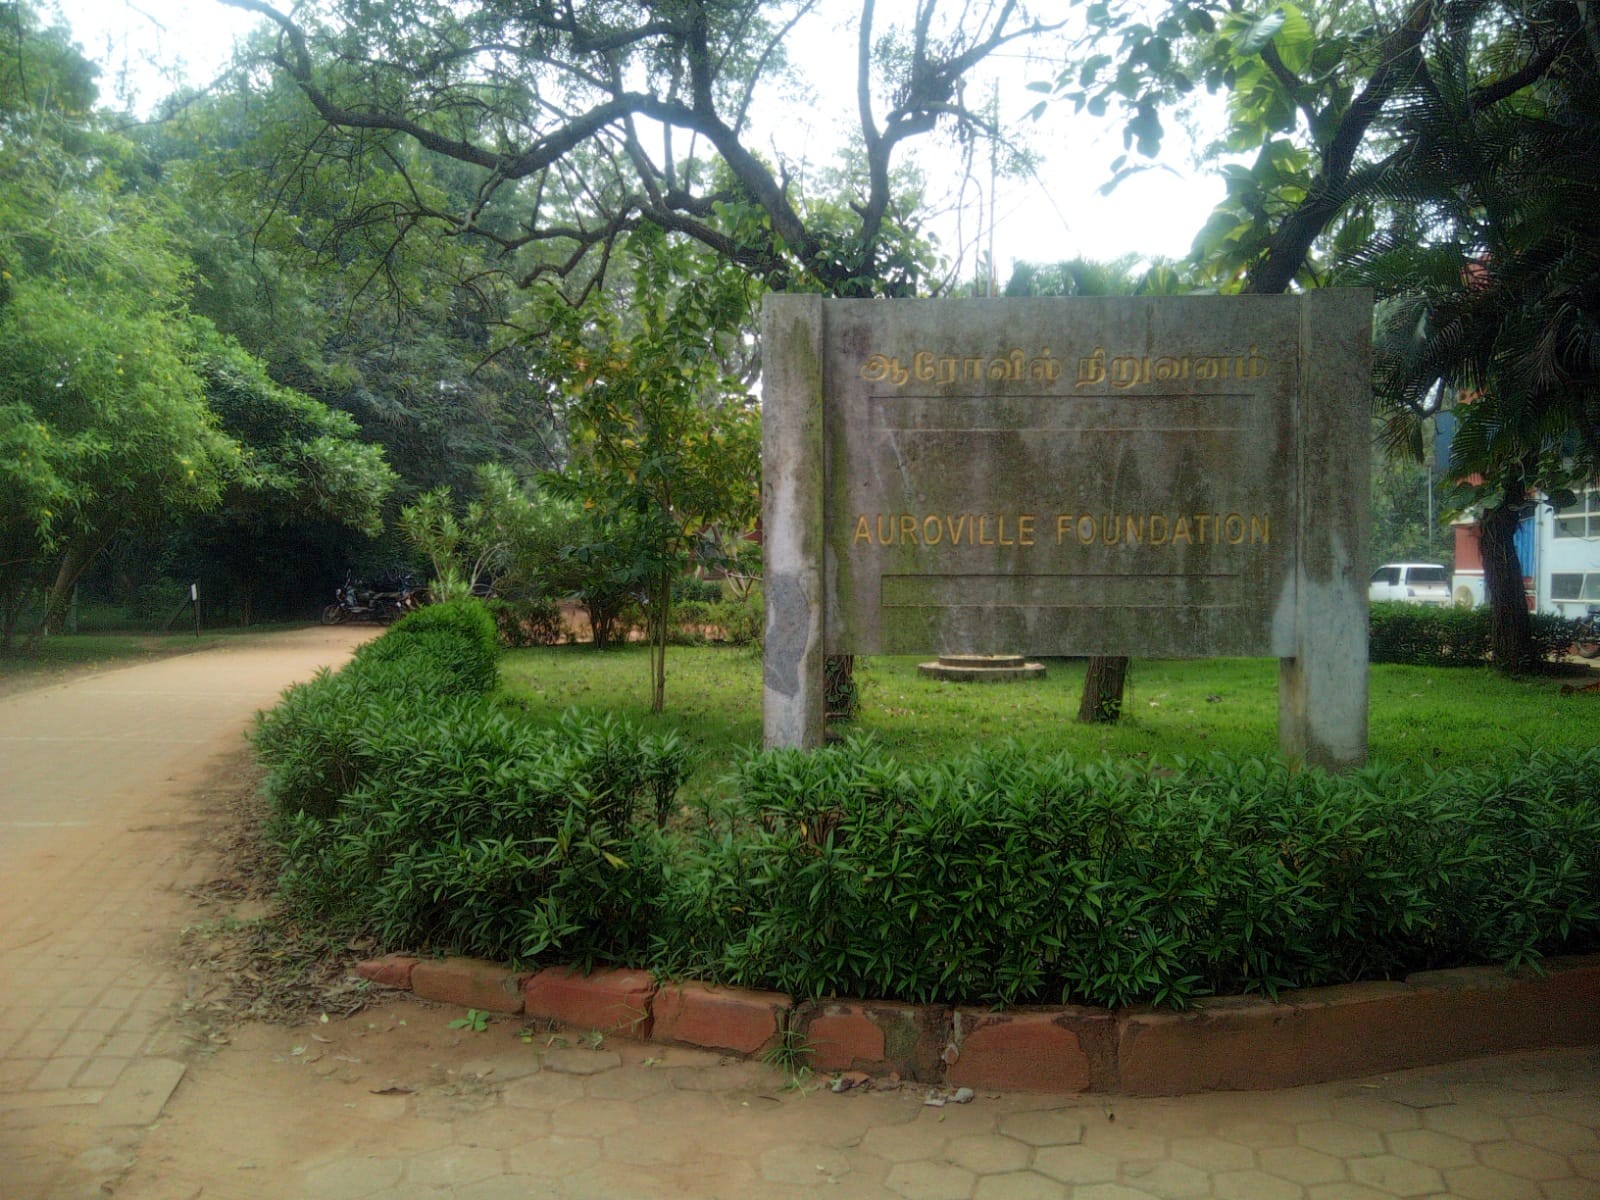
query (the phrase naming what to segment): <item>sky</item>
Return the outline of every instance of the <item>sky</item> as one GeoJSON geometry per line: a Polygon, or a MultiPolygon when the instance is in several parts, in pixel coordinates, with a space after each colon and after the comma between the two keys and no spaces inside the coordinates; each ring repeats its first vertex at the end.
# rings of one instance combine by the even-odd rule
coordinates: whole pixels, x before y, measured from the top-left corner
{"type": "MultiPolygon", "coordinates": [[[[1112,160],[1124,152],[1120,132],[1109,122],[1072,114],[1066,105],[1051,105],[1039,123],[1022,119],[1041,97],[1025,83],[1051,75],[1051,67],[1011,56],[997,61],[995,82],[1003,122],[1017,129],[1043,160],[1032,175],[999,181],[992,239],[1002,287],[1015,259],[1050,263],[1077,256],[1104,260],[1126,255],[1183,257],[1223,190],[1219,177],[1190,170],[1188,143],[1173,130],[1160,168],[1127,180],[1108,196],[1099,190],[1110,177],[1112,160]]],[[[134,111],[146,111],[179,80],[202,84],[214,78],[228,60],[234,41],[255,24],[251,16],[213,0],[42,0],[42,7],[57,6],[85,52],[102,66],[101,93],[108,103],[119,96],[119,86],[132,89],[134,111]]],[[[973,203],[960,216],[943,218],[934,228],[948,253],[962,236],[970,247],[987,245],[989,213],[973,203]]],[[[955,176],[955,161],[920,149],[920,162],[931,181],[955,176]]],[[[832,135],[825,125],[785,136],[805,136],[824,144],[832,135]]],[[[815,59],[836,60],[838,51],[823,50],[815,59]]],[[[784,129],[794,130],[795,114],[785,113],[784,129]]],[[[986,91],[991,84],[985,79],[974,86],[986,91]]]]}

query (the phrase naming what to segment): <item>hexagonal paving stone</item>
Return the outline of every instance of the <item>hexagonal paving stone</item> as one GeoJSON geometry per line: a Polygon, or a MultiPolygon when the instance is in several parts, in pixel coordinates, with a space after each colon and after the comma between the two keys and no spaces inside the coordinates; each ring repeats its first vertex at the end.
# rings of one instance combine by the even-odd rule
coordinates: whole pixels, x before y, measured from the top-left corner
{"type": "Polygon", "coordinates": [[[1026,1145],[1011,1138],[997,1135],[967,1135],[950,1140],[945,1152],[950,1161],[978,1174],[992,1174],[1027,1169],[1031,1151],[1026,1145]]]}
{"type": "Polygon", "coordinates": [[[620,1055],[612,1051],[595,1050],[579,1047],[556,1047],[544,1052],[542,1065],[545,1071],[568,1075],[591,1076],[616,1069],[622,1064],[620,1055]]]}
{"type": "Polygon", "coordinates": [[[1330,1120],[1304,1123],[1296,1127],[1296,1137],[1299,1144],[1342,1159],[1383,1153],[1386,1147],[1380,1132],[1346,1122],[1330,1120]]]}
{"type": "Polygon", "coordinates": [[[600,1142],[594,1138],[551,1135],[530,1141],[506,1150],[506,1159],[510,1170],[544,1178],[561,1178],[587,1168],[600,1160],[600,1142]]]}
{"type": "Polygon", "coordinates": [[[449,1193],[451,1200],[559,1200],[563,1193],[561,1185],[554,1180],[543,1180],[523,1175],[503,1175],[493,1179],[486,1180],[452,1189],[449,1193]]]}
{"type": "Polygon", "coordinates": [[[1388,1194],[1357,1184],[1346,1182],[1328,1184],[1314,1185],[1307,1189],[1308,1200],[1391,1200],[1388,1194]]]}
{"type": "Polygon", "coordinates": [[[1158,1160],[1167,1156],[1167,1138],[1151,1129],[1137,1128],[1125,1123],[1107,1122],[1089,1122],[1083,1134],[1082,1144],[1114,1156],[1121,1161],[1136,1160],[1158,1160]]]}
{"type": "Polygon", "coordinates": [[[1341,1098],[1335,1101],[1332,1107],[1334,1119],[1380,1132],[1393,1132],[1421,1127],[1419,1111],[1378,1097],[1357,1096],[1341,1098]]]}
{"type": "Polygon", "coordinates": [[[672,1083],[664,1071],[648,1068],[638,1067],[598,1074],[586,1082],[587,1095],[594,1098],[633,1101],[658,1095],[672,1088],[672,1083]]]}
{"type": "Polygon", "coordinates": [[[1267,1119],[1249,1118],[1231,1120],[1217,1124],[1214,1132],[1216,1137],[1244,1146],[1256,1149],[1293,1145],[1296,1141],[1296,1131],[1293,1125],[1285,1122],[1267,1119]]]}
{"type": "Polygon", "coordinates": [[[1206,1172],[1195,1167],[1172,1161],[1163,1161],[1152,1163],[1127,1163],[1123,1165],[1123,1175],[1128,1182],[1142,1191],[1167,1200],[1184,1200],[1207,1195],[1210,1190],[1210,1177],[1206,1172]]]}
{"type": "Polygon", "coordinates": [[[1160,1200],[1152,1193],[1139,1188],[1113,1183],[1103,1183],[1074,1188],[1072,1192],[1073,1200],[1160,1200]]]}
{"type": "Polygon", "coordinates": [[[1569,1180],[1548,1181],[1540,1185],[1544,1200],[1595,1200],[1596,1191],[1591,1180],[1574,1178],[1569,1180]]]}
{"type": "Polygon", "coordinates": [[[1471,1144],[1458,1138],[1427,1130],[1407,1130],[1386,1135],[1386,1140],[1392,1153],[1402,1158],[1439,1169],[1470,1165],[1475,1161],[1471,1144]]]}
{"type": "Polygon", "coordinates": [[[690,1141],[653,1124],[640,1124],[607,1136],[601,1142],[602,1156],[607,1160],[612,1160],[633,1166],[662,1166],[691,1160],[698,1148],[690,1141]]]}
{"type": "Polygon", "coordinates": [[[887,1174],[886,1187],[908,1200],[968,1200],[974,1189],[976,1177],[972,1172],[951,1164],[918,1161],[907,1163],[896,1163],[887,1174]]]}
{"type": "Polygon", "coordinates": [[[862,1141],[862,1148],[890,1162],[900,1162],[935,1158],[941,1155],[950,1136],[935,1120],[917,1120],[901,1125],[874,1128],[867,1132],[862,1141]]]}
{"type": "Polygon", "coordinates": [[[1082,1117],[1070,1111],[1056,1110],[1044,1110],[1012,1114],[1003,1118],[1000,1124],[1001,1133],[1035,1147],[1076,1145],[1082,1142],[1085,1131],[1085,1123],[1082,1117]]]}
{"type": "Polygon", "coordinates": [[[1435,1168],[1389,1154],[1351,1160],[1348,1165],[1352,1180],[1396,1196],[1422,1196],[1442,1190],[1443,1182],[1440,1172],[1435,1168]]]}
{"type": "Polygon", "coordinates": [[[1211,1136],[1175,1138],[1170,1144],[1170,1158],[1210,1172],[1251,1169],[1255,1164],[1255,1152],[1242,1144],[1211,1136]]]}
{"type": "Polygon", "coordinates": [[[1069,1194],[1068,1188],[1062,1184],[1031,1171],[985,1176],[979,1179],[973,1193],[973,1200],[1067,1200],[1069,1194]]]}
{"type": "Polygon", "coordinates": [[[1118,1175],[1118,1160],[1109,1155],[1084,1146],[1045,1146],[1035,1152],[1034,1170],[1062,1183],[1077,1184],[1113,1181],[1118,1175]]]}
{"type": "Polygon", "coordinates": [[[1586,1126],[1548,1116],[1512,1117],[1509,1122],[1514,1140],[1537,1146],[1555,1153],[1567,1155],[1586,1152],[1600,1148],[1600,1136],[1586,1126]]]}
{"type": "Polygon", "coordinates": [[[1422,1113],[1423,1128],[1473,1142],[1500,1140],[1509,1137],[1509,1129],[1505,1119],[1470,1104],[1458,1104],[1428,1110],[1422,1113]]]}
{"type": "Polygon", "coordinates": [[[562,1104],[584,1097],[584,1081],[580,1078],[547,1073],[540,1073],[513,1082],[506,1086],[502,1093],[503,1102],[511,1107],[550,1111],[562,1104]]]}
{"type": "Polygon", "coordinates": [[[549,1115],[541,1111],[499,1107],[452,1126],[457,1144],[470,1147],[485,1147],[502,1150],[549,1133],[549,1115]]]}
{"type": "Polygon", "coordinates": [[[848,1174],[850,1169],[847,1159],[836,1149],[815,1143],[798,1143],[773,1147],[764,1152],[759,1158],[759,1169],[762,1177],[771,1183],[805,1186],[818,1186],[837,1181],[848,1174]]]}
{"type": "Polygon", "coordinates": [[[581,1099],[571,1101],[557,1108],[552,1115],[552,1128],[557,1133],[573,1136],[603,1137],[620,1131],[639,1122],[639,1114],[632,1105],[623,1101],[600,1099],[581,1099]]]}
{"type": "Polygon", "coordinates": [[[307,1200],[353,1200],[391,1191],[403,1175],[403,1163],[399,1158],[362,1157],[338,1159],[306,1171],[301,1193],[307,1200]]]}
{"type": "Polygon", "coordinates": [[[1463,1200],[1537,1200],[1541,1195],[1540,1186],[1535,1182],[1482,1166],[1449,1169],[1445,1173],[1445,1181],[1449,1196],[1463,1200]]]}
{"type": "Polygon", "coordinates": [[[1514,1141],[1507,1141],[1478,1145],[1477,1152],[1479,1162],[1488,1167],[1519,1177],[1537,1181],[1563,1178],[1573,1173],[1565,1159],[1541,1148],[1514,1141]]]}
{"type": "Polygon", "coordinates": [[[1214,1195],[1222,1200],[1303,1200],[1305,1194],[1300,1185],[1257,1170],[1216,1173],[1212,1178],[1214,1195]]]}
{"type": "Polygon", "coordinates": [[[412,1158],[406,1165],[405,1178],[408,1185],[417,1188],[427,1187],[445,1189],[494,1177],[504,1170],[500,1151],[487,1148],[453,1147],[432,1151],[412,1158]]]}
{"type": "Polygon", "coordinates": [[[1580,1094],[1564,1093],[1543,1094],[1535,1097],[1543,1114],[1600,1131],[1600,1105],[1592,1094],[1585,1092],[1580,1094]]]}
{"type": "Polygon", "coordinates": [[[1267,1173],[1303,1185],[1325,1184],[1342,1181],[1345,1177],[1345,1166],[1341,1159],[1304,1146],[1270,1148],[1259,1152],[1260,1169],[1267,1173]]]}

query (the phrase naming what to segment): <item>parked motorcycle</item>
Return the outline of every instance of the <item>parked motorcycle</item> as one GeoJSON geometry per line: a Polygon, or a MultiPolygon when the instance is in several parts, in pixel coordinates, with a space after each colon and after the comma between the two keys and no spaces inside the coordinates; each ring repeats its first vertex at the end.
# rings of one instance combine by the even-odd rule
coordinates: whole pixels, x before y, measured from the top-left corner
{"type": "Polygon", "coordinates": [[[1600,656],[1600,609],[1590,609],[1586,616],[1578,619],[1574,622],[1573,652],[1585,659],[1594,659],[1600,656]]]}
{"type": "Polygon", "coordinates": [[[345,581],[336,591],[336,601],[324,608],[321,615],[322,624],[329,625],[365,620],[387,625],[426,602],[427,591],[416,586],[409,576],[400,577],[397,588],[382,590],[357,582],[352,575],[347,574],[345,581]]]}

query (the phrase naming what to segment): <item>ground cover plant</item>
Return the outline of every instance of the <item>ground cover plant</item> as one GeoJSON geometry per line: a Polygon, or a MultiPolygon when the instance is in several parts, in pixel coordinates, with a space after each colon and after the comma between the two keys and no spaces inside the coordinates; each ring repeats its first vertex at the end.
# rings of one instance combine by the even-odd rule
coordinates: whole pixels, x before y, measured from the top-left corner
{"type": "Polygon", "coordinates": [[[739,650],[687,649],[679,693],[696,698],[681,727],[648,714],[642,655],[564,647],[515,652],[493,665],[493,622],[468,602],[401,623],[342,670],[292,690],[255,734],[268,774],[273,836],[286,854],[281,890],[296,914],[387,949],[463,953],[516,961],[616,962],[807,996],[854,995],[975,1003],[1183,1004],[1211,992],[1278,990],[1471,962],[1521,963],[1600,946],[1600,752],[1589,744],[1593,702],[1483,674],[1480,700],[1463,700],[1460,669],[1376,668],[1373,725],[1394,754],[1368,770],[1337,778],[1272,762],[1273,663],[1139,664],[1130,726],[1065,745],[1075,671],[1057,663],[1051,687],[944,685],[916,676],[914,660],[873,660],[860,731],[819,753],[758,752],[759,662],[739,650]],[[1572,709],[1508,754],[1536,710],[1572,709]],[[686,727],[716,768],[683,787],[693,754],[686,727]],[[1478,721],[1422,732],[1463,710],[1478,721]]]}

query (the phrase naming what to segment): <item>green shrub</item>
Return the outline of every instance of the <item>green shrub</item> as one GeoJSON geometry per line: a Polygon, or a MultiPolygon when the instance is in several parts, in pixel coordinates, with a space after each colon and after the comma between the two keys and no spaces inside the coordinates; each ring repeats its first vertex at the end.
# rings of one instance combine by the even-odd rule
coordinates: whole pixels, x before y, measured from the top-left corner
{"type": "Polygon", "coordinates": [[[737,646],[760,645],[764,634],[764,607],[760,589],[753,589],[744,600],[728,599],[712,607],[708,618],[710,623],[723,631],[724,641],[737,646]]]}
{"type": "Polygon", "coordinates": [[[486,604],[496,624],[498,641],[502,647],[517,649],[538,646],[554,646],[564,640],[566,629],[561,610],[558,604],[548,599],[510,601],[493,599],[486,604]]]}
{"type": "Polygon", "coordinates": [[[1192,763],[1171,771],[1120,764],[1086,765],[1003,747],[927,767],[904,767],[867,744],[856,742],[807,755],[788,751],[750,756],[736,774],[738,818],[707,819],[668,878],[658,966],[803,995],[870,994],[918,1001],[1183,1005],[1208,992],[1267,992],[1479,961],[1519,962],[1600,942],[1600,753],[1531,756],[1508,771],[1448,772],[1418,782],[1377,770],[1339,778],[1262,761],[1192,763]]]}
{"type": "MultiPolygon", "coordinates": [[[[1369,650],[1371,662],[1427,666],[1480,666],[1490,659],[1490,611],[1486,608],[1446,608],[1394,602],[1381,602],[1370,605],[1369,650]]],[[[1533,650],[1536,661],[1554,662],[1566,653],[1574,637],[1574,623],[1553,614],[1535,613],[1530,615],[1533,628],[1533,650]]]]}
{"type": "Polygon", "coordinates": [[[359,648],[350,666],[359,674],[378,664],[406,663],[406,687],[416,687],[435,694],[481,695],[496,686],[499,643],[495,620],[483,603],[476,600],[459,600],[428,606],[401,619],[385,635],[359,648]]]}

